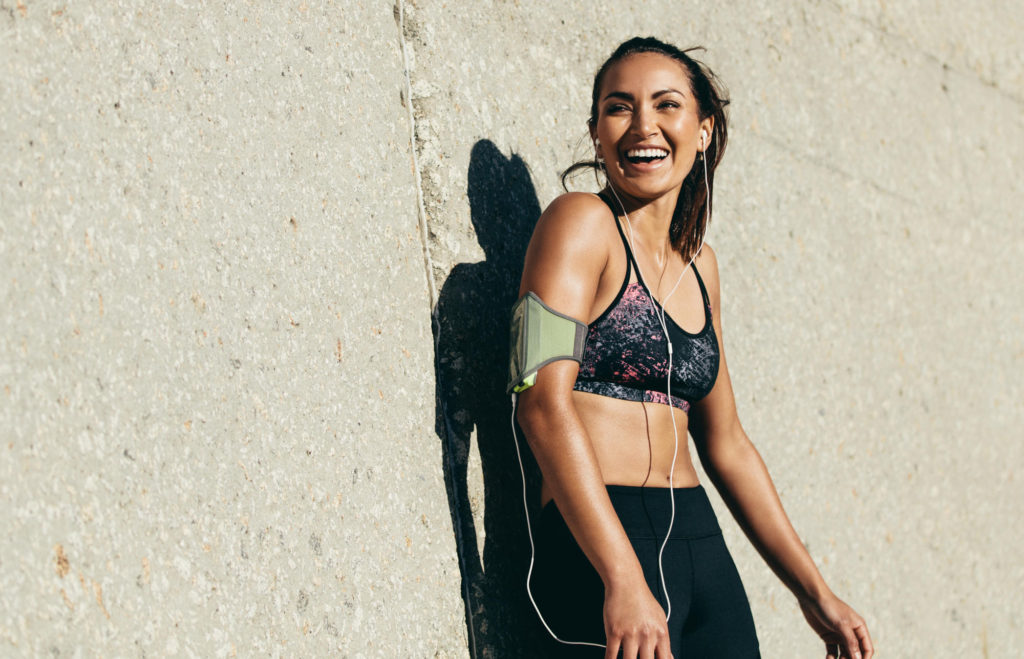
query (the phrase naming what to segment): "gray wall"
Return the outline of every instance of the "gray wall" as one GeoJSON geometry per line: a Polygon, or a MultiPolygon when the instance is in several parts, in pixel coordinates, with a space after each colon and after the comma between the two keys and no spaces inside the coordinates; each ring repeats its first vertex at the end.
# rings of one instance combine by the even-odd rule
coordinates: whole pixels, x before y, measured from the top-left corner
{"type": "MultiPolygon", "coordinates": [[[[584,126],[593,71],[618,42],[637,33],[708,47],[706,58],[731,90],[731,144],[720,171],[710,239],[721,261],[725,337],[741,418],[769,465],[790,514],[831,585],[867,617],[883,656],[1010,656],[1023,644],[1024,534],[1013,513],[1024,498],[1023,269],[1024,63],[1019,45],[1024,13],[1008,1],[967,7],[917,2],[724,3],[634,2],[442,2],[265,4],[120,2],[97,7],[0,0],[0,323],[0,654],[16,656],[349,656],[508,657],[526,653],[537,631],[520,592],[526,545],[502,379],[504,320],[533,221],[559,190],[557,173],[585,151],[584,126]]],[[[818,656],[820,647],[788,593],[768,570],[715,499],[753,606],[765,657],[818,656]]]]}

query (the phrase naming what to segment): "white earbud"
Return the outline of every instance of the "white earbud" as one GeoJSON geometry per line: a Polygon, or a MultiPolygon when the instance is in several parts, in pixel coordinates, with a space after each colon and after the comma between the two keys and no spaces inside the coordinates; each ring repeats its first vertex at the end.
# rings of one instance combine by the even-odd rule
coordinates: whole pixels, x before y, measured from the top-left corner
{"type": "Polygon", "coordinates": [[[703,150],[705,147],[705,143],[707,139],[707,131],[704,129],[702,129],[700,138],[701,140],[701,146],[703,150]]]}

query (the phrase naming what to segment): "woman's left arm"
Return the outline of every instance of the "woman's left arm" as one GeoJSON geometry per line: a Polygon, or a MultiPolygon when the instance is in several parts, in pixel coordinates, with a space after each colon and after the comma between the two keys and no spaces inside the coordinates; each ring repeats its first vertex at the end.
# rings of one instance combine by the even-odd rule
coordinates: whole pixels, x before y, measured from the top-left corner
{"type": "Polygon", "coordinates": [[[824,641],[829,659],[841,656],[857,659],[870,659],[875,652],[865,622],[855,611],[831,592],[796,532],[786,514],[764,462],[740,424],[725,358],[721,319],[720,291],[717,261],[710,247],[705,245],[697,262],[712,304],[713,324],[719,341],[720,365],[715,386],[706,397],[692,406],[689,424],[702,464],[739,524],[771,568],[795,595],[808,622],[824,641]]]}

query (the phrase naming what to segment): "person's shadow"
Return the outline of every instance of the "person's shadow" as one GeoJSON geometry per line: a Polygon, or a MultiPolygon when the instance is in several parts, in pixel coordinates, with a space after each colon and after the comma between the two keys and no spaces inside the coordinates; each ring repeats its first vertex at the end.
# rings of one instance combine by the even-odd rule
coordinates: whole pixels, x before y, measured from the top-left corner
{"type": "MultiPolygon", "coordinates": [[[[520,475],[511,428],[511,403],[505,392],[508,369],[508,324],[510,308],[516,299],[526,248],[541,209],[525,162],[515,154],[507,159],[490,140],[479,140],[472,149],[468,175],[468,189],[472,223],[486,258],[482,262],[457,264],[443,285],[432,319],[435,342],[436,430],[442,446],[446,486],[460,563],[471,658],[493,657],[500,659],[536,656],[540,626],[526,595],[525,583],[530,551],[522,499],[520,475]],[[483,475],[483,529],[477,528],[467,489],[467,463],[474,431],[483,475]],[[484,538],[482,557],[477,549],[480,536],[484,538]]],[[[520,435],[532,518],[536,512],[539,471],[520,435]]]]}

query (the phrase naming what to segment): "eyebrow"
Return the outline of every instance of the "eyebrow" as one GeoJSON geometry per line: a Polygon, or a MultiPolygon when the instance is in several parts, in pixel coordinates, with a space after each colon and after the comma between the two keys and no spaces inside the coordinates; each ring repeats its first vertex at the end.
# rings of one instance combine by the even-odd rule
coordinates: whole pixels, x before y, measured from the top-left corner
{"type": "MultiPolygon", "coordinates": [[[[626,92],[618,91],[612,91],[603,98],[602,101],[611,98],[619,98],[630,101],[634,100],[633,95],[626,92]]],[[[684,96],[684,95],[681,91],[671,88],[665,88],[667,89],[660,90],[652,94],[652,98],[657,98],[665,94],[674,93],[684,96]]]]}

